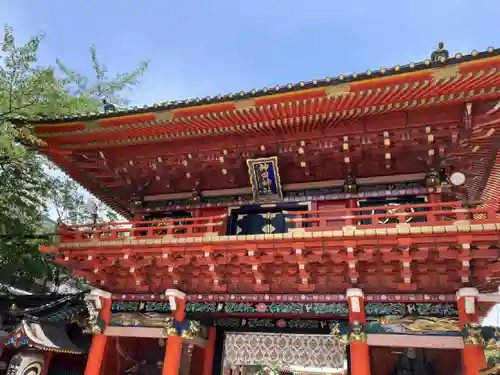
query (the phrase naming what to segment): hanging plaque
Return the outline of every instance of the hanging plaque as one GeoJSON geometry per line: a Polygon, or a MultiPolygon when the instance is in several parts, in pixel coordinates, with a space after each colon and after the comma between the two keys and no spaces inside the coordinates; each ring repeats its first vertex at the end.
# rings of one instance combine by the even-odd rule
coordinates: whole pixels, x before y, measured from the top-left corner
{"type": "Polygon", "coordinates": [[[250,180],[255,201],[274,201],[283,199],[277,157],[267,157],[269,158],[247,159],[247,164],[249,171],[250,180]]]}

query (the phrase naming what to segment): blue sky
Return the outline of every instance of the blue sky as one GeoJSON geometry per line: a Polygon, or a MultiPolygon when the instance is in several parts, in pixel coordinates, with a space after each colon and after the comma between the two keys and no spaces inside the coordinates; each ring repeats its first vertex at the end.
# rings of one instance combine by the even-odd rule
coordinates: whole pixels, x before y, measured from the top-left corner
{"type": "Polygon", "coordinates": [[[52,62],[57,57],[75,69],[90,73],[87,49],[90,44],[96,44],[101,58],[112,72],[130,70],[139,60],[150,59],[150,68],[140,85],[128,96],[136,105],[259,88],[391,66],[427,58],[439,40],[443,40],[452,53],[486,49],[489,45],[500,46],[500,29],[497,25],[500,14],[500,0],[432,0],[410,1],[392,0],[378,1],[356,0],[340,2],[333,0],[193,0],[171,1],[90,0],[84,1],[52,0],[2,0],[0,6],[0,20],[13,26],[20,38],[43,30],[48,34],[40,55],[43,62],[52,62]]]}
{"type": "MultiPolygon", "coordinates": [[[[439,40],[443,40],[451,53],[469,53],[472,49],[483,50],[490,46],[500,47],[500,0],[424,0],[416,1],[394,0],[377,1],[359,0],[342,1],[328,0],[185,0],[178,1],[152,0],[145,1],[116,0],[1,0],[0,5],[0,20],[14,27],[19,39],[44,31],[48,34],[39,55],[43,63],[52,63],[58,57],[69,66],[85,74],[91,74],[88,46],[96,44],[101,60],[107,64],[111,72],[129,71],[141,60],[150,60],[150,67],[142,82],[128,97],[136,105],[235,92],[363,71],[423,60],[429,57],[439,40]]],[[[489,318],[489,323],[500,323],[500,311],[496,308],[489,318]]]]}

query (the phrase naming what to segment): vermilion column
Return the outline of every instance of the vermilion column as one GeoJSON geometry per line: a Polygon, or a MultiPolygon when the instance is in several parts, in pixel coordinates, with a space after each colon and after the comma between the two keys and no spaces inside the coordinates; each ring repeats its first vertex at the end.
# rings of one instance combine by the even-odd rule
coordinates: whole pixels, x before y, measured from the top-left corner
{"type": "MultiPolygon", "coordinates": [[[[369,348],[366,340],[360,339],[354,339],[350,344],[350,359],[351,375],[370,375],[370,361],[369,348]]],[[[347,290],[346,294],[349,306],[349,319],[351,326],[358,323],[364,325],[366,322],[366,318],[364,304],[364,295],[361,289],[352,288],[347,290]]]]}
{"type": "MultiPolygon", "coordinates": [[[[103,333],[94,335],[89,352],[84,375],[100,375],[101,367],[104,356],[107,341],[107,337],[103,333]]],[[[98,290],[94,290],[90,293],[100,300],[101,306],[100,317],[108,326],[111,316],[111,296],[109,293],[98,290]]]]}
{"type": "Polygon", "coordinates": [[[213,369],[214,352],[215,348],[216,334],[215,327],[211,327],[210,329],[209,327],[208,345],[205,349],[204,357],[203,370],[203,375],[212,375],[213,369]]]}
{"type": "MultiPolygon", "coordinates": [[[[457,298],[460,328],[463,329],[466,324],[470,324],[479,323],[479,318],[477,312],[477,301],[480,293],[474,288],[462,288],[457,293],[457,298]]],[[[462,357],[465,372],[465,375],[478,375],[481,369],[486,368],[486,361],[484,353],[484,348],[482,344],[472,344],[464,340],[464,348],[462,357]]]]}
{"type": "MultiPolygon", "coordinates": [[[[162,375],[178,375],[181,359],[183,338],[179,336],[169,336],[167,340],[162,375]]],[[[180,322],[185,319],[185,301],[186,295],[178,290],[170,289],[165,292],[169,299],[172,307],[172,315],[176,321],[180,322]],[[174,304],[176,308],[173,308],[174,304]]]]}

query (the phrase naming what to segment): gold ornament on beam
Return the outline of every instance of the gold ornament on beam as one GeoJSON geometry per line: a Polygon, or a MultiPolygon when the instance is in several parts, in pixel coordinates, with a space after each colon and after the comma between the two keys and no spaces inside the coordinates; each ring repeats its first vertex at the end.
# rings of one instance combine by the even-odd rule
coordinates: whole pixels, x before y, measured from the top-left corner
{"type": "Polygon", "coordinates": [[[458,319],[452,318],[447,318],[412,316],[397,317],[389,316],[385,316],[378,319],[379,322],[382,327],[394,325],[401,325],[407,332],[424,333],[453,332],[460,332],[460,329],[458,319]]]}
{"type": "Polygon", "coordinates": [[[366,343],[367,341],[367,336],[366,332],[363,331],[363,326],[360,322],[356,321],[354,321],[351,326],[351,331],[349,334],[349,341],[350,343],[355,342],[359,342],[366,343]]]}
{"type": "Polygon", "coordinates": [[[485,341],[481,333],[482,327],[478,324],[475,323],[465,324],[463,331],[464,337],[464,344],[467,345],[485,345],[485,341]]]}
{"type": "Polygon", "coordinates": [[[191,340],[195,338],[199,335],[201,327],[200,328],[200,323],[197,321],[189,321],[189,325],[187,329],[182,332],[181,337],[188,340],[191,340]]]}
{"type": "Polygon", "coordinates": [[[334,324],[331,329],[331,334],[334,338],[338,340],[341,345],[345,347],[345,346],[349,345],[349,335],[347,334],[341,335],[340,330],[340,325],[338,322],[334,324]]]}
{"type": "Polygon", "coordinates": [[[331,335],[337,339],[338,339],[341,345],[346,346],[354,342],[358,342],[367,343],[367,334],[363,331],[363,326],[359,321],[354,321],[351,326],[348,334],[341,335],[340,332],[339,323],[333,324],[331,331],[331,335]]]}
{"type": "Polygon", "coordinates": [[[167,317],[165,320],[164,331],[167,336],[178,336],[178,334],[177,330],[174,326],[174,318],[172,317],[167,317]]]}

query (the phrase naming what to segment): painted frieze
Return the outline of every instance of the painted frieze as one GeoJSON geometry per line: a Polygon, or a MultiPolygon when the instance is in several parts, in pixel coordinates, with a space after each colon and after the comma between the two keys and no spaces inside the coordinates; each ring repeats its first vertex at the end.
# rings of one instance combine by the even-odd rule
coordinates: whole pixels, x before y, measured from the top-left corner
{"type": "Polygon", "coordinates": [[[170,314],[172,311],[168,300],[162,301],[116,301],[116,300],[112,302],[111,311],[113,313],[122,313],[131,312],[138,313],[165,313],[170,314]]]}
{"type": "MultiPolygon", "coordinates": [[[[331,316],[348,317],[348,302],[284,302],[272,301],[266,302],[237,300],[233,302],[223,301],[187,301],[186,306],[186,313],[226,315],[294,315],[331,316]]],[[[413,303],[392,301],[390,302],[366,302],[365,307],[366,315],[370,317],[393,316],[399,317],[408,316],[453,317],[459,316],[456,303],[440,302],[417,302],[413,303]]],[[[115,300],[112,304],[112,313],[133,313],[150,314],[158,313],[171,314],[171,309],[168,300],[158,301],[145,301],[137,300],[133,301],[115,300]]]]}
{"type": "Polygon", "coordinates": [[[449,335],[460,336],[461,332],[457,318],[439,317],[407,316],[401,318],[386,316],[373,321],[369,321],[365,327],[366,333],[410,334],[441,335],[449,335]]]}
{"type": "Polygon", "coordinates": [[[391,316],[401,317],[406,316],[418,316],[441,317],[458,317],[457,303],[408,303],[386,302],[369,302],[365,304],[365,309],[366,315],[370,317],[391,316]]]}
{"type": "Polygon", "coordinates": [[[170,316],[170,314],[160,313],[151,313],[129,312],[113,312],[111,315],[110,324],[111,326],[132,327],[156,327],[160,328],[164,327],[165,323],[165,319],[170,316]]]}
{"type": "Polygon", "coordinates": [[[214,326],[223,330],[234,331],[264,331],[268,330],[294,332],[311,332],[322,333],[329,334],[335,326],[343,332],[347,330],[348,321],[309,319],[292,319],[256,318],[247,318],[225,317],[223,318],[215,318],[213,322],[214,326]]]}
{"type": "MultiPolygon", "coordinates": [[[[188,294],[186,297],[187,301],[206,302],[233,302],[237,301],[262,302],[347,302],[346,298],[344,294],[188,294]]],[[[364,299],[368,302],[408,302],[412,303],[419,302],[456,302],[456,294],[366,294],[364,299]]],[[[168,297],[164,294],[113,294],[111,299],[118,301],[168,301],[168,297]]]]}
{"type": "Polygon", "coordinates": [[[324,302],[312,303],[290,302],[199,302],[187,302],[185,311],[195,313],[240,314],[244,314],[289,315],[314,315],[323,316],[327,315],[334,316],[348,316],[348,307],[347,303],[341,302],[324,302]]]}
{"type": "MultiPolygon", "coordinates": [[[[347,320],[331,320],[288,318],[256,318],[224,317],[216,317],[209,321],[212,325],[221,329],[231,331],[235,330],[248,331],[263,331],[271,329],[276,331],[297,332],[303,332],[330,333],[334,326],[343,332],[347,330],[348,323],[347,320]]],[[[168,314],[154,313],[113,313],[110,322],[110,326],[123,327],[140,327],[165,328],[166,322],[172,317],[168,314]]]]}

